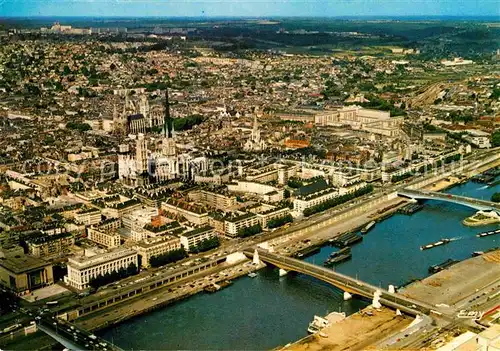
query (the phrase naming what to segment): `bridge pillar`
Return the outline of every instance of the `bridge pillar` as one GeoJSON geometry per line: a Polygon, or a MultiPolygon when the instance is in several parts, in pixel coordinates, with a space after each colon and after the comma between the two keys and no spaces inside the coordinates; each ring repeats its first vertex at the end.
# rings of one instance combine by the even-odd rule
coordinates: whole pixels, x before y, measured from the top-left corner
{"type": "Polygon", "coordinates": [[[352,295],[349,292],[345,291],[343,295],[343,297],[344,301],[348,301],[348,300],[352,299],[352,295]]]}
{"type": "Polygon", "coordinates": [[[381,292],[378,290],[377,289],[374,293],[373,299],[372,302],[372,306],[376,309],[380,309],[382,306],[379,300],[380,300],[381,292]]]}
{"type": "Polygon", "coordinates": [[[281,277],[287,275],[288,271],[285,270],[280,268],[279,271],[279,276],[281,277]]]}
{"type": "Polygon", "coordinates": [[[256,248],[253,255],[253,264],[256,265],[261,265],[262,263],[259,257],[259,254],[256,248]]]}

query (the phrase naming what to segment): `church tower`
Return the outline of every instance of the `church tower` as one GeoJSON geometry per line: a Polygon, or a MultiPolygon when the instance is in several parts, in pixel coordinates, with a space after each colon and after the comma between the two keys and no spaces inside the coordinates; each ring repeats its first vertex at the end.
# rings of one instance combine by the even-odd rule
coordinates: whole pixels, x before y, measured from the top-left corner
{"type": "Polygon", "coordinates": [[[147,170],[148,161],[147,154],[147,141],[142,133],[137,135],[136,144],[136,169],[138,174],[142,174],[146,172],[147,170]]]}
{"type": "Polygon", "coordinates": [[[176,156],[176,150],[175,139],[173,136],[173,121],[170,115],[170,110],[168,93],[168,89],[166,89],[165,94],[165,111],[163,129],[162,152],[163,156],[176,156]]]}
{"type": "Polygon", "coordinates": [[[165,95],[164,118],[164,125],[163,127],[164,137],[172,138],[172,133],[173,121],[170,115],[170,107],[169,102],[168,87],[165,91],[165,95]]]}

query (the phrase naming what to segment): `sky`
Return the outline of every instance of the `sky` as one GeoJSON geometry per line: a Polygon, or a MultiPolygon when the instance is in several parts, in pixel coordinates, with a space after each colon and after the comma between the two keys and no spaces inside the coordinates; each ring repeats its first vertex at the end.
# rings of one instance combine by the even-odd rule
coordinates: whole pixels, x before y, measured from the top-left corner
{"type": "Polygon", "coordinates": [[[67,16],[83,16],[104,17],[108,16],[131,17],[157,16],[162,17],[205,17],[228,16],[234,17],[281,16],[317,16],[326,17],[351,16],[494,16],[500,19],[500,0],[0,0],[0,17],[67,16]]]}

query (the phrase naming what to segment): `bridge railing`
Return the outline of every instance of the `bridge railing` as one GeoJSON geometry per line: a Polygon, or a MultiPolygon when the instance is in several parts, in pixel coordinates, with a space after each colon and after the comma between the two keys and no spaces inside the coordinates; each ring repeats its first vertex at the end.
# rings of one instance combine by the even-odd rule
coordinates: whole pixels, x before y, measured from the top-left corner
{"type": "MultiPolygon", "coordinates": [[[[261,250],[258,250],[259,256],[265,261],[277,266],[281,265],[292,270],[311,275],[323,280],[336,281],[340,283],[339,285],[347,288],[362,296],[371,298],[376,291],[381,292],[380,301],[385,305],[391,307],[398,308],[404,312],[414,315],[422,313],[427,314],[431,307],[426,304],[398,294],[390,292],[380,287],[377,287],[365,282],[335,271],[306,262],[297,259],[291,258],[261,250]]],[[[248,250],[244,252],[249,255],[252,253],[248,250]]]]}

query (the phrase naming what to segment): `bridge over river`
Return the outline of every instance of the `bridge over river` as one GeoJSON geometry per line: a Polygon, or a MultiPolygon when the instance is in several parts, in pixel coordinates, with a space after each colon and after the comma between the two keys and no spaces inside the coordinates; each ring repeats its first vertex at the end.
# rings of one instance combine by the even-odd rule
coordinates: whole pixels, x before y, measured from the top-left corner
{"type": "Polygon", "coordinates": [[[399,196],[401,196],[417,200],[432,200],[448,202],[458,204],[472,208],[477,210],[486,211],[496,211],[496,213],[500,214],[500,204],[489,201],[444,193],[422,190],[404,189],[397,192],[399,196]]]}
{"type": "MultiPolygon", "coordinates": [[[[431,305],[411,299],[397,293],[392,293],[386,290],[337,272],[331,269],[319,266],[303,261],[269,252],[268,250],[257,249],[258,255],[260,260],[287,271],[292,271],[312,276],[333,285],[346,292],[372,299],[378,290],[380,298],[379,302],[388,307],[394,308],[411,315],[428,315],[433,308],[431,305]]],[[[255,251],[249,250],[243,251],[247,257],[253,257],[255,251]]]]}
{"type": "Polygon", "coordinates": [[[70,350],[79,351],[91,350],[102,351],[120,351],[122,350],[115,345],[94,335],[86,330],[80,329],[70,323],[54,317],[55,318],[44,317],[37,321],[37,328],[46,333],[65,347],[70,350]]]}

